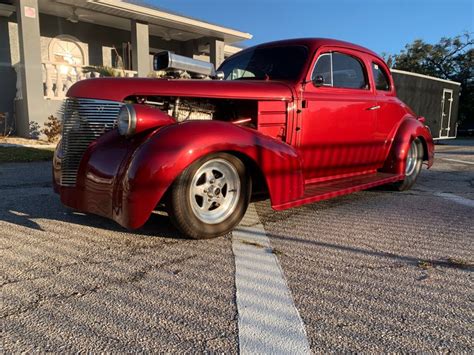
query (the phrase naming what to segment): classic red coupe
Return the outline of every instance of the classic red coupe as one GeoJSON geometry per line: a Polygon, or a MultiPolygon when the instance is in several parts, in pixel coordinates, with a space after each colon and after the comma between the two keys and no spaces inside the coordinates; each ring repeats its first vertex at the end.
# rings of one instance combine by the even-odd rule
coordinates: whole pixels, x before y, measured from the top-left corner
{"type": "Polygon", "coordinates": [[[431,167],[434,155],[433,139],[423,120],[397,98],[390,70],[380,56],[365,48],[342,41],[315,38],[279,41],[260,45],[243,50],[224,61],[216,73],[212,65],[165,52],[155,56],[155,70],[165,70],[169,78],[102,78],[79,81],[70,88],[63,108],[63,134],[53,162],[54,186],[64,204],[78,210],[112,218],[122,226],[132,229],[142,227],[154,210],[165,209],[176,227],[187,236],[194,238],[209,238],[225,234],[238,224],[252,199],[269,197],[274,210],[281,210],[386,184],[400,190],[407,190],[415,183],[424,161],[431,167]],[[172,79],[185,73],[190,79],[172,79]]]}

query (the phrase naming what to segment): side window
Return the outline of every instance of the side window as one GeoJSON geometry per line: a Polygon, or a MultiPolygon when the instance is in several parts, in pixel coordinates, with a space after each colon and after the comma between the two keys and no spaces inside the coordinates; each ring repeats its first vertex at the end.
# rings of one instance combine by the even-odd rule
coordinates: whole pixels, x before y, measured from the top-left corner
{"type": "Polygon", "coordinates": [[[365,74],[364,69],[361,62],[354,57],[342,53],[335,52],[333,55],[333,86],[342,88],[365,89],[369,88],[367,79],[367,75],[365,74]]]}
{"type": "Polygon", "coordinates": [[[389,91],[390,91],[390,82],[387,75],[383,69],[377,64],[376,63],[372,63],[372,70],[374,78],[376,89],[376,90],[389,91]]]}
{"type": "Polygon", "coordinates": [[[336,52],[335,52],[321,54],[315,65],[312,75],[312,81],[319,77],[323,79],[323,85],[341,88],[360,89],[369,89],[367,74],[363,65],[359,60],[352,56],[336,52]]]}
{"type": "Polygon", "coordinates": [[[331,71],[332,63],[332,53],[323,53],[318,59],[313,71],[312,76],[313,82],[318,76],[323,78],[323,85],[328,86],[332,86],[332,69],[331,71]]]}

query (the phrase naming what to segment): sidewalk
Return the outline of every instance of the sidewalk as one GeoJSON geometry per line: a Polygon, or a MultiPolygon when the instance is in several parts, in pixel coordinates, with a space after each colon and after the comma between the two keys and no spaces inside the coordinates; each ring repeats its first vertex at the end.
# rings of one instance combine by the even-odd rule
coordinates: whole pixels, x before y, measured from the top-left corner
{"type": "Polygon", "coordinates": [[[19,147],[47,149],[53,149],[57,146],[57,142],[53,143],[48,142],[44,140],[34,139],[30,139],[15,137],[0,137],[0,147],[19,147]]]}

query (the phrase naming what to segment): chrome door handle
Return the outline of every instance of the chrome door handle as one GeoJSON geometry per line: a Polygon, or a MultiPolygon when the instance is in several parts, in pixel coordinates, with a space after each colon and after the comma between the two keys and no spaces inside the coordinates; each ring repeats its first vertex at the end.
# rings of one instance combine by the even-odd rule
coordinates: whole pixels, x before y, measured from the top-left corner
{"type": "Polygon", "coordinates": [[[379,107],[381,106],[378,105],[374,106],[367,108],[367,110],[377,110],[381,108],[379,107]]]}

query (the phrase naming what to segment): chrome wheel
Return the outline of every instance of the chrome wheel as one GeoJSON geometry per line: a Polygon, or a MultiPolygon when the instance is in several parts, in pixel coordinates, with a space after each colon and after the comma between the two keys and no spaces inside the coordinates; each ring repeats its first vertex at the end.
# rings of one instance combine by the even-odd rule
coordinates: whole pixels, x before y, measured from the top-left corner
{"type": "Polygon", "coordinates": [[[414,138],[405,149],[407,149],[407,156],[405,162],[405,175],[403,179],[392,184],[395,189],[399,191],[405,191],[411,188],[415,183],[420,173],[421,172],[424,154],[424,149],[422,141],[418,138],[414,138]]]}
{"type": "Polygon", "coordinates": [[[414,172],[416,169],[417,164],[418,160],[418,146],[415,140],[413,140],[410,146],[410,148],[408,152],[406,163],[406,167],[405,176],[411,176],[414,172]]]}
{"type": "Polygon", "coordinates": [[[213,159],[204,163],[196,172],[192,178],[189,193],[189,199],[192,210],[195,216],[201,221],[208,224],[217,224],[227,219],[235,210],[239,202],[241,185],[239,174],[233,164],[223,159],[213,159]]]}

